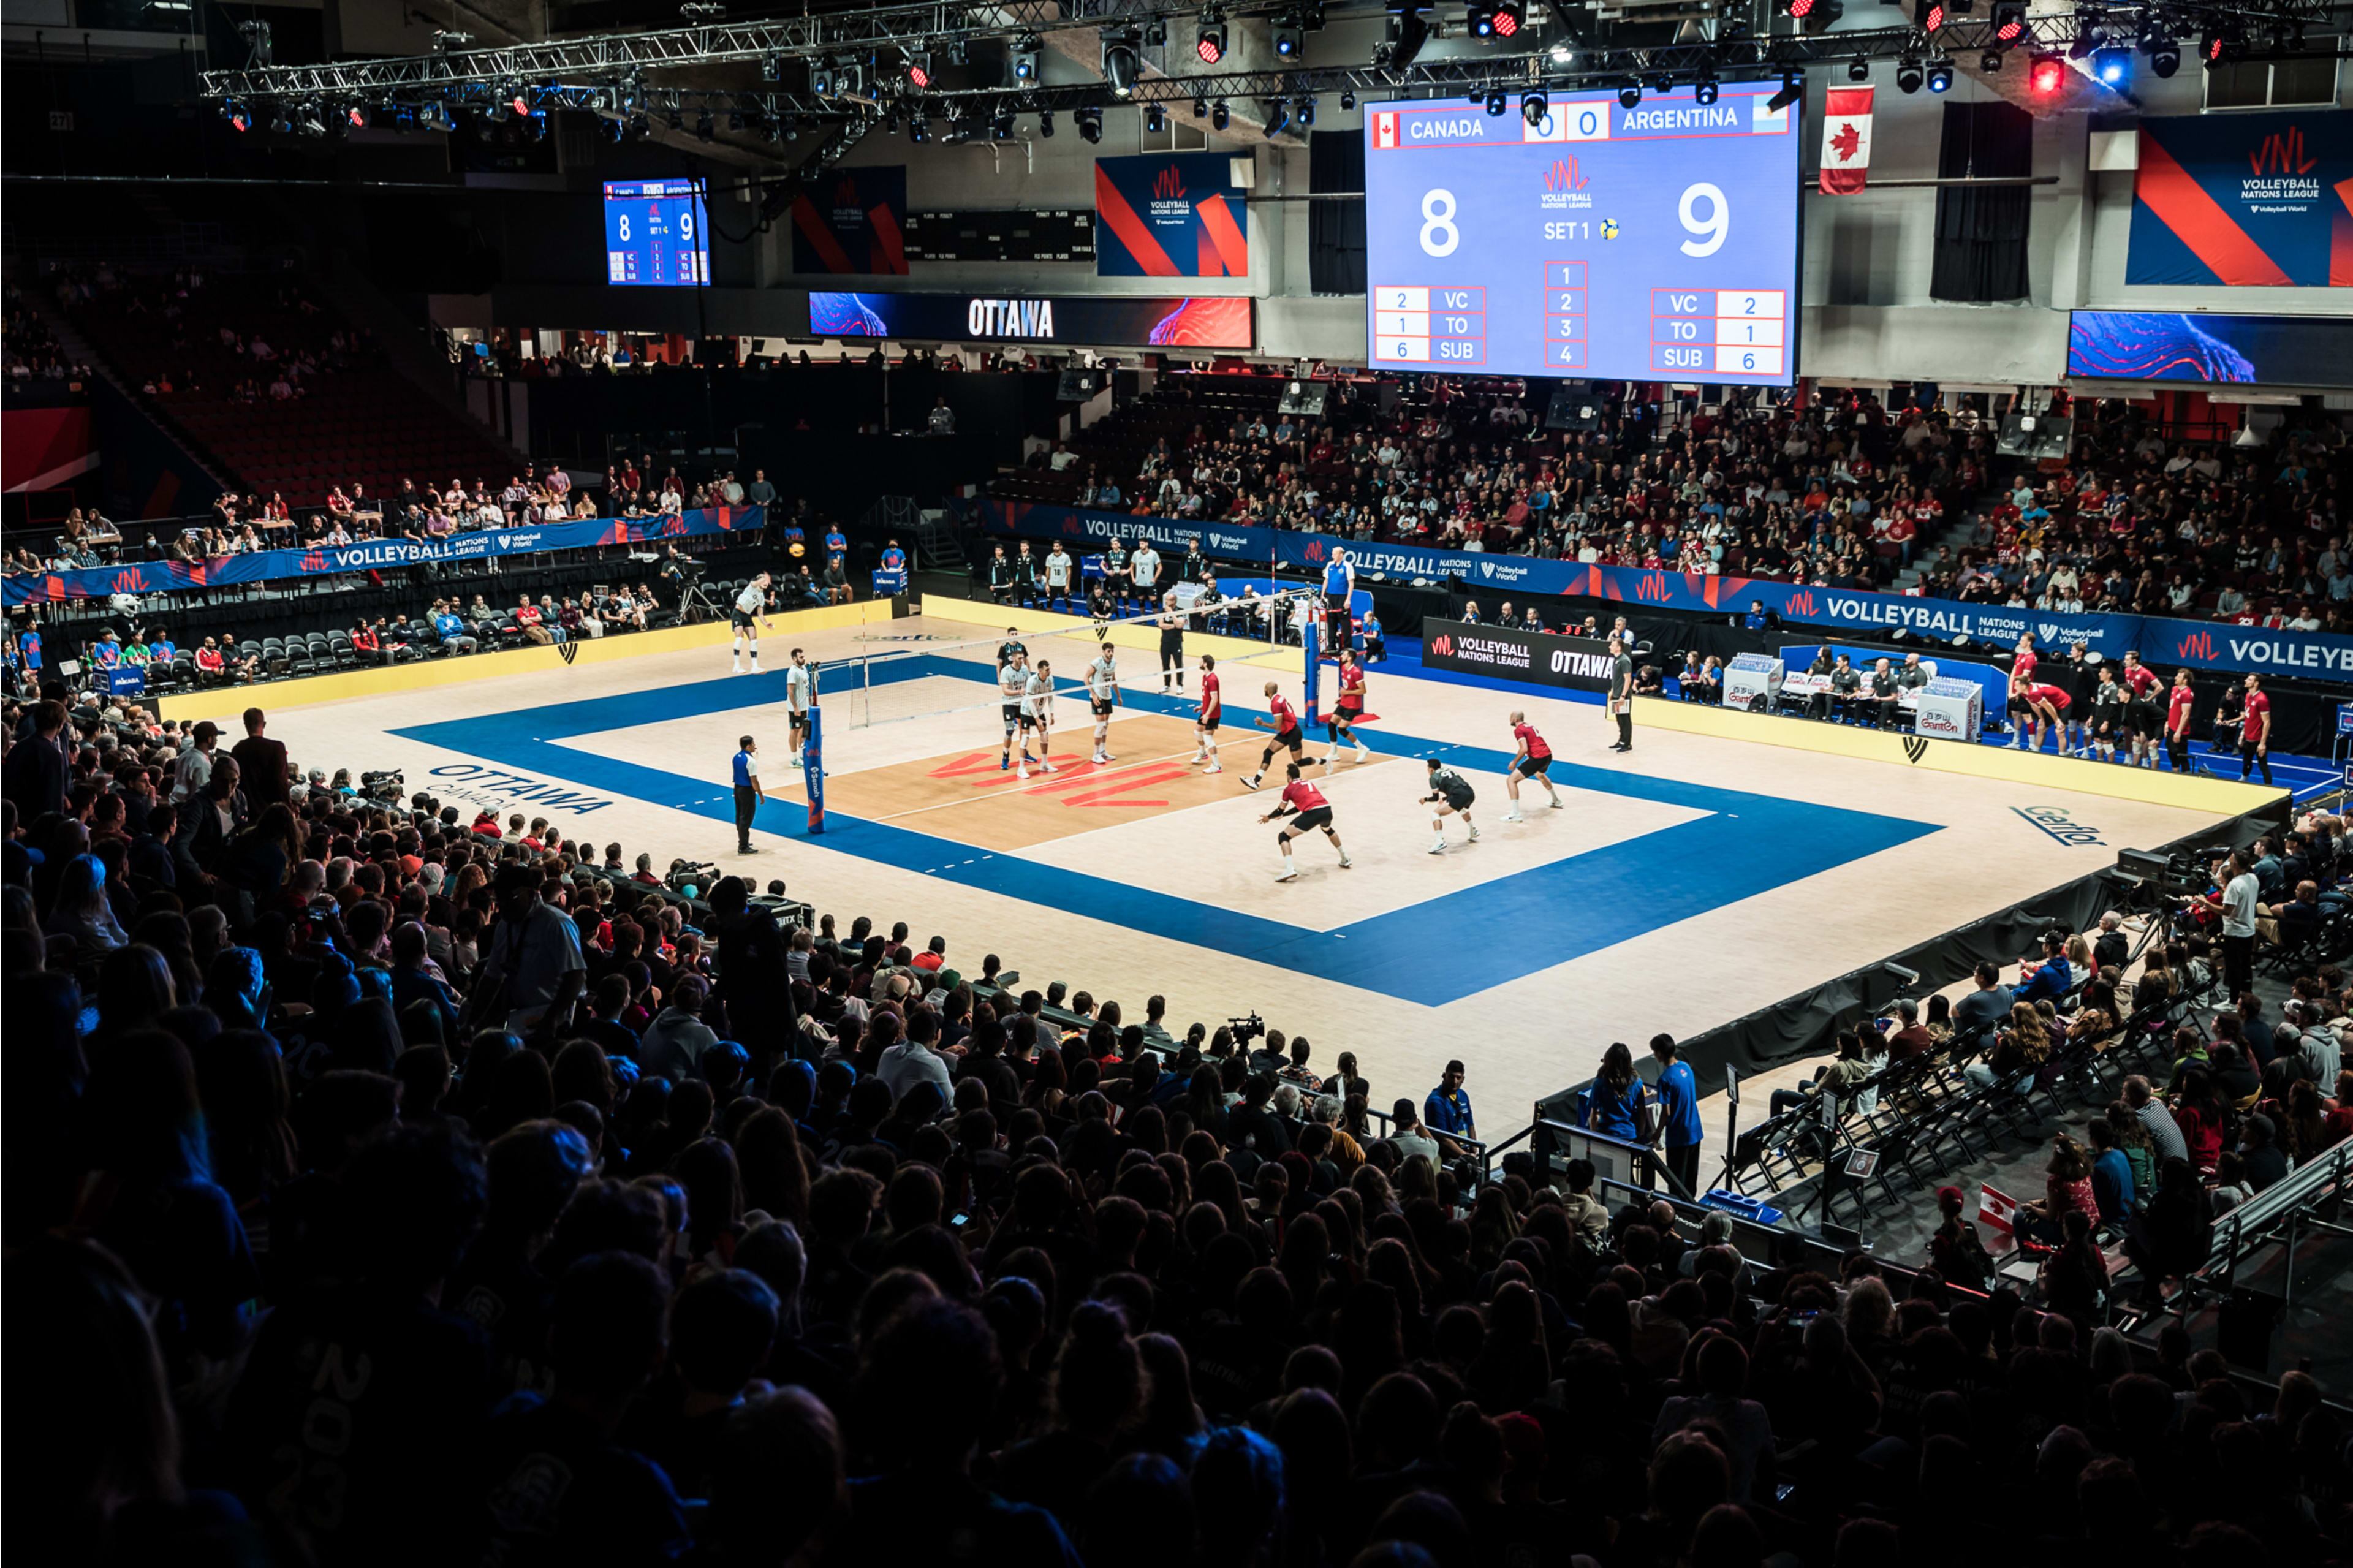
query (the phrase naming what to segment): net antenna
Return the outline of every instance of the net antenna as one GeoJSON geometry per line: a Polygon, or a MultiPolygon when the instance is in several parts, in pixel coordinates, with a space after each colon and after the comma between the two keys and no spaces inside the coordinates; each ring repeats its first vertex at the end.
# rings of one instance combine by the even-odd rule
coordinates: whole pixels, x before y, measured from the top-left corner
{"type": "MultiPolygon", "coordinates": [[[[943,706],[924,706],[924,694],[908,680],[909,697],[895,700],[891,690],[902,683],[889,673],[892,667],[923,658],[958,658],[995,670],[997,649],[1008,639],[1003,631],[979,637],[883,647],[870,639],[861,652],[828,661],[837,720],[848,710],[850,728],[861,729],[993,710],[1005,700],[1000,693],[943,706]]],[[[1213,620],[1225,626],[1219,637],[1259,646],[1239,654],[1219,652],[1220,663],[1259,660],[1261,655],[1296,656],[1299,645],[1282,640],[1303,606],[1311,626],[1320,600],[1314,587],[1302,585],[1230,597],[1207,593],[1175,606],[1186,612],[1187,634],[1205,634],[1213,620]]],[[[1150,655],[1159,647],[1158,617],[1187,584],[1178,584],[1163,595],[1163,605],[1138,614],[1102,619],[1071,617],[1061,626],[1016,631],[1012,637],[1029,647],[1031,665],[1060,638],[1150,655]]],[[[1085,696],[1084,662],[1074,661],[1071,669],[1055,669],[1052,694],[1058,700],[1085,696]]]]}

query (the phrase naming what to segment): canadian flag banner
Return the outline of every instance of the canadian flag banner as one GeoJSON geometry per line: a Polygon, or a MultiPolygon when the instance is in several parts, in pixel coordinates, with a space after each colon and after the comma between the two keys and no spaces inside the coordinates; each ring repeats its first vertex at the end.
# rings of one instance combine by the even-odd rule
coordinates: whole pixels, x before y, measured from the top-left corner
{"type": "Polygon", "coordinates": [[[2019,1206],[2019,1201],[1988,1184],[1981,1184],[1978,1220],[2006,1236],[2013,1232],[2013,1217],[2019,1206]]]}
{"type": "Polygon", "coordinates": [[[1819,186],[1824,195],[1855,194],[1864,189],[1870,158],[1873,88],[1868,87],[1832,88],[1826,91],[1819,186]]]}

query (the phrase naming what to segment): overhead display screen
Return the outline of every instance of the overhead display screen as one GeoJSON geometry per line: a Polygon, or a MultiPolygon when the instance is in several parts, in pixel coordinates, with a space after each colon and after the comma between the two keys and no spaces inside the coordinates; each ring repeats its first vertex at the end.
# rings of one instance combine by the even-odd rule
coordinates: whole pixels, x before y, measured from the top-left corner
{"type": "Polygon", "coordinates": [[[809,296],[810,332],[818,337],[985,342],[1001,341],[1112,346],[1250,348],[1253,341],[1252,300],[1244,296],[1172,298],[1121,296],[998,297],[917,293],[860,293],[814,291],[809,296]]]}
{"type": "Polygon", "coordinates": [[[1614,91],[1554,95],[1540,122],[1529,124],[1514,99],[1501,116],[1455,100],[1366,105],[1367,324],[1371,363],[1380,368],[1788,386],[1796,374],[1799,126],[1790,109],[1767,110],[1778,84],[1723,84],[1716,103],[1699,105],[1689,88],[1622,106],[1614,91]]]}
{"type": "Polygon", "coordinates": [[[607,182],[603,186],[608,284],[655,286],[697,286],[710,283],[710,268],[703,187],[700,179],[607,182]]]}

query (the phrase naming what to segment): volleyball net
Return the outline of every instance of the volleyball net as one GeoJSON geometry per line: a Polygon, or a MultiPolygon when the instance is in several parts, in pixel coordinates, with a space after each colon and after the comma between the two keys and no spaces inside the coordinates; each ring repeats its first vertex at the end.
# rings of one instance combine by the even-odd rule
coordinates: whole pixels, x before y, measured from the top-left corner
{"type": "MultiPolygon", "coordinates": [[[[838,724],[864,729],[990,711],[1017,698],[1000,689],[965,699],[970,684],[959,680],[956,699],[942,702],[943,687],[922,676],[943,673],[921,665],[944,658],[982,665],[994,676],[1007,643],[1020,645],[1032,669],[1045,662],[1058,717],[1067,723],[1087,713],[1088,668],[1105,648],[1112,651],[1123,687],[1145,689],[1160,675],[1165,609],[1100,619],[1069,617],[1051,626],[1011,626],[968,637],[907,642],[889,640],[888,633],[871,640],[859,652],[826,660],[818,674],[818,696],[838,724]]],[[[1204,593],[1179,605],[1187,671],[1193,672],[1203,651],[1232,663],[1258,666],[1303,659],[1312,689],[1314,649],[1320,642],[1322,602],[1314,589],[1300,586],[1229,598],[1204,593]]]]}

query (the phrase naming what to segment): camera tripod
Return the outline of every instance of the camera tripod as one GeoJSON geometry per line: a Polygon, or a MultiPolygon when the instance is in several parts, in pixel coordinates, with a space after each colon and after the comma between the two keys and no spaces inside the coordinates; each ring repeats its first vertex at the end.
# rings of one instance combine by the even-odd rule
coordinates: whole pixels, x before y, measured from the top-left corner
{"type": "Polygon", "coordinates": [[[721,613],[702,586],[702,580],[698,577],[682,582],[680,612],[681,625],[692,624],[702,618],[718,619],[721,613]]]}

